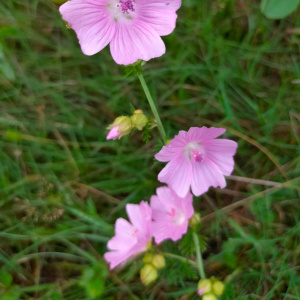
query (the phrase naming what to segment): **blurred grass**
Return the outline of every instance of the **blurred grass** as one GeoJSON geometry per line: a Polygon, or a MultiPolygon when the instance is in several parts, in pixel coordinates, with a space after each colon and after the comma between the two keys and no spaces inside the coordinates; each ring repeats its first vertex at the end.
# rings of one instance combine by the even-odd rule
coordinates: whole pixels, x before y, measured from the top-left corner
{"type": "MultiPolygon", "coordinates": [[[[138,203],[143,199],[148,200],[158,186],[157,175],[163,165],[153,160],[153,155],[161,147],[157,130],[152,131],[151,143],[144,145],[138,132],[119,141],[105,141],[106,127],[117,116],[130,113],[130,104],[151,114],[136,77],[123,78],[123,69],[114,63],[107,48],[95,56],[87,57],[82,54],[74,32],[66,29],[55,4],[48,0],[17,1],[11,0],[0,3],[0,209],[0,291],[2,299],[88,299],[80,274],[101,262],[107,240],[113,235],[113,225],[116,218],[125,215],[125,203],[138,203]]],[[[259,10],[258,2],[243,0],[220,0],[208,1],[184,0],[175,32],[164,39],[168,52],[162,57],[148,63],[145,68],[145,77],[160,111],[169,137],[192,126],[224,126],[228,130],[226,135],[239,143],[234,175],[282,183],[300,177],[299,141],[300,125],[299,98],[300,76],[299,35],[287,33],[288,29],[300,27],[299,15],[295,14],[282,21],[270,21],[263,17],[259,10]]],[[[299,181],[285,187],[279,187],[271,193],[259,193],[270,187],[267,182],[258,185],[247,179],[241,180],[237,177],[228,180],[225,190],[213,190],[195,200],[195,209],[206,215],[255,194],[256,200],[224,213],[220,212],[203,222],[202,235],[207,236],[207,249],[204,253],[207,273],[223,279],[227,277],[230,283],[224,299],[300,299],[299,196],[299,181]]],[[[198,299],[195,292],[197,279],[195,270],[168,259],[168,268],[154,285],[146,289],[141,285],[138,275],[140,264],[137,260],[120,272],[109,273],[102,299],[198,299]]],[[[163,247],[164,251],[194,255],[187,239],[176,245],[167,241],[163,247]]]]}

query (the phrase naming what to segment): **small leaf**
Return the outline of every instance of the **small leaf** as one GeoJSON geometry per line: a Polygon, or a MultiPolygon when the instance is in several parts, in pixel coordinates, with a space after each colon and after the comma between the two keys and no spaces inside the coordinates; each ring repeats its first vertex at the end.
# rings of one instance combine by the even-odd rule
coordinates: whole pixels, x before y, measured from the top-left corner
{"type": "Polygon", "coordinates": [[[4,285],[6,287],[7,287],[11,286],[13,279],[12,275],[6,271],[2,269],[0,271],[0,283],[4,285]]]}
{"type": "Polygon", "coordinates": [[[105,279],[108,273],[108,272],[105,265],[104,264],[99,262],[100,263],[90,268],[86,268],[83,273],[80,283],[81,286],[85,287],[88,296],[92,298],[94,298],[98,297],[103,293],[104,289],[105,279]]]}
{"type": "Polygon", "coordinates": [[[20,292],[19,288],[16,287],[16,288],[9,290],[11,291],[6,292],[3,294],[1,295],[0,293],[1,300],[20,300],[20,292]]]}
{"type": "Polygon", "coordinates": [[[284,18],[293,12],[297,7],[300,3],[300,0],[262,0],[261,3],[260,7],[263,14],[267,17],[271,19],[280,19],[284,18]]]}

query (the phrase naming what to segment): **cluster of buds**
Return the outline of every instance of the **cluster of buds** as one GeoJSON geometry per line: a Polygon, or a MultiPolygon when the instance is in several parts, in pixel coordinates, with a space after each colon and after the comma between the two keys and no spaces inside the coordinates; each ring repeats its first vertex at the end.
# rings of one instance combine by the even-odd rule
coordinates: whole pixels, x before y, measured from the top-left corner
{"type": "Polygon", "coordinates": [[[144,128],[148,121],[148,119],[144,114],[142,110],[135,110],[132,116],[123,116],[117,117],[113,123],[106,128],[110,130],[108,133],[106,138],[107,140],[120,138],[128,134],[134,129],[142,130],[144,128]]]}
{"type": "Polygon", "coordinates": [[[152,254],[148,253],[144,256],[143,260],[144,266],[141,270],[140,273],[140,277],[143,284],[147,286],[148,285],[153,282],[158,278],[158,274],[157,270],[165,267],[165,260],[163,255],[159,254],[152,254]]]}
{"type": "Polygon", "coordinates": [[[225,287],[225,285],[220,281],[213,277],[209,278],[211,279],[201,279],[198,283],[198,295],[202,296],[202,300],[215,300],[219,299],[217,297],[221,296],[223,294],[225,287]]]}

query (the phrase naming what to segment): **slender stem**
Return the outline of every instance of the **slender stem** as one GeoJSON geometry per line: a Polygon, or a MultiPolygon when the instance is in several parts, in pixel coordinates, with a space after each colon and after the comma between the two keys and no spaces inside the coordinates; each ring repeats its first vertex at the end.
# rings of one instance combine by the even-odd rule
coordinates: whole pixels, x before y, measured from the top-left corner
{"type": "Polygon", "coordinates": [[[165,144],[166,140],[166,134],[160,118],[157,110],[152,97],[150,93],[147,85],[142,74],[139,74],[137,75],[140,81],[145,94],[152,111],[158,126],[159,131],[164,142],[165,144]]]}
{"type": "Polygon", "coordinates": [[[181,256],[171,253],[164,252],[163,254],[164,256],[172,258],[183,262],[187,262],[188,263],[196,268],[198,268],[198,266],[196,262],[194,261],[181,256]]]}
{"type": "Polygon", "coordinates": [[[198,237],[195,231],[193,231],[193,237],[195,245],[197,260],[198,267],[199,271],[199,276],[200,274],[201,279],[205,279],[206,278],[204,270],[203,261],[201,253],[201,251],[198,237]]]}

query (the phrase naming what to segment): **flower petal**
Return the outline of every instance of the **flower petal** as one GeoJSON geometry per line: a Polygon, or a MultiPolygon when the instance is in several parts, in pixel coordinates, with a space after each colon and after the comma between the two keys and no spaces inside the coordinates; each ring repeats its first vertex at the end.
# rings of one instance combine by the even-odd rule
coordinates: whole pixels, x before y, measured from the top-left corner
{"type": "Polygon", "coordinates": [[[106,6],[108,2],[107,0],[71,0],[73,1],[68,1],[61,6],[59,10],[62,15],[64,20],[68,22],[76,33],[83,52],[86,55],[93,55],[100,51],[110,43],[115,33],[115,23],[106,6]]]}
{"type": "Polygon", "coordinates": [[[115,236],[111,238],[107,244],[107,248],[111,250],[122,250],[127,249],[133,246],[137,241],[137,239],[132,236],[133,230],[134,232],[134,227],[126,220],[122,218],[118,218],[115,224],[115,236]]]}
{"type": "Polygon", "coordinates": [[[208,128],[204,126],[204,127],[199,128],[197,127],[191,127],[188,132],[187,134],[189,142],[200,142],[208,140],[214,139],[222,134],[227,130],[223,128],[213,128],[215,127],[208,128]]]}
{"type": "Polygon", "coordinates": [[[170,185],[177,195],[183,198],[188,192],[190,187],[192,174],[191,167],[191,163],[181,156],[169,162],[158,175],[158,180],[167,184],[170,185]]]}
{"type": "Polygon", "coordinates": [[[152,215],[151,208],[150,208],[148,203],[144,201],[140,201],[142,202],[139,205],[135,204],[127,204],[126,206],[126,210],[131,223],[135,226],[134,227],[138,229],[141,234],[139,234],[139,239],[143,239],[142,240],[147,242],[150,238],[150,230],[152,215]]]}
{"type": "Polygon", "coordinates": [[[126,20],[121,20],[117,23],[115,36],[113,38],[110,44],[110,48],[113,59],[119,64],[127,65],[135,62],[139,59],[146,61],[148,61],[153,58],[162,56],[165,52],[165,46],[162,40],[156,31],[150,26],[146,23],[142,21],[135,19],[130,19],[126,20]]]}
{"type": "Polygon", "coordinates": [[[205,152],[205,156],[211,160],[212,160],[215,165],[217,165],[221,172],[226,176],[230,175],[232,173],[234,166],[234,161],[233,156],[236,152],[237,147],[237,143],[233,141],[225,139],[220,139],[216,140],[210,140],[203,143],[203,147],[205,152]]]}
{"type": "Polygon", "coordinates": [[[208,190],[210,186],[216,187],[221,186],[219,187],[224,188],[226,186],[226,182],[224,177],[221,172],[218,168],[212,161],[208,159],[204,159],[201,163],[195,162],[192,163],[192,171],[193,175],[192,178],[192,183],[191,185],[194,195],[198,196],[204,193],[208,190]]]}
{"type": "Polygon", "coordinates": [[[153,27],[160,36],[169,35],[174,29],[176,25],[176,21],[177,17],[176,11],[180,8],[181,4],[181,0],[136,0],[136,6],[137,18],[147,23],[153,27]]]}

